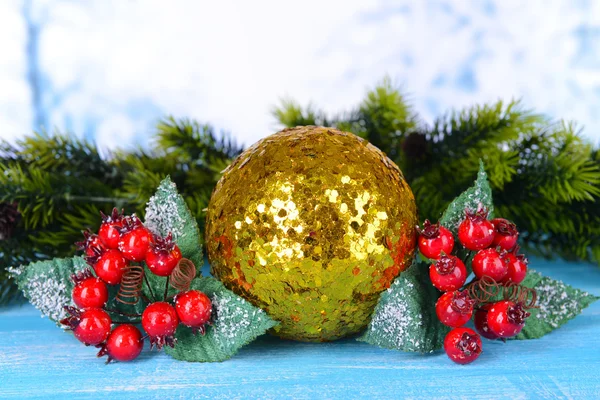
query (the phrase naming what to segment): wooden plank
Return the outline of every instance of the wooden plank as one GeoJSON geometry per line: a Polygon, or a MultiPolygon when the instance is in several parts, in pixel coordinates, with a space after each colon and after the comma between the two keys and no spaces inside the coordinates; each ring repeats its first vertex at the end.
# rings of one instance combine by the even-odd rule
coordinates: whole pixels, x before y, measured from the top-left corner
{"type": "MultiPolygon", "coordinates": [[[[508,342],[484,342],[484,352],[476,363],[461,367],[450,362],[442,352],[426,356],[385,350],[348,340],[324,344],[305,344],[265,337],[246,347],[232,360],[214,364],[197,364],[174,361],[164,354],[146,351],[136,362],[106,365],[94,357],[95,349],[83,346],[46,319],[40,319],[38,312],[31,306],[0,308],[0,398],[118,398],[144,399],[181,397],[186,398],[362,398],[396,398],[401,397],[424,398],[575,398],[600,396],[600,304],[596,303],[584,311],[582,315],[559,330],[539,340],[508,342]]],[[[590,265],[535,260],[534,267],[546,274],[593,293],[600,294],[600,268],[590,265]]]]}

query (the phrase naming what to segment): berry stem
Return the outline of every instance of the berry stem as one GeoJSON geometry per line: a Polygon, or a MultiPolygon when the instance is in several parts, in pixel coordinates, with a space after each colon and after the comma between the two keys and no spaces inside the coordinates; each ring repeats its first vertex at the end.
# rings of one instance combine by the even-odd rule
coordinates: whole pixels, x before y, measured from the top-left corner
{"type": "Polygon", "coordinates": [[[163,301],[167,301],[168,292],[170,276],[167,276],[165,286],[164,295],[163,297],[163,301]]]}
{"type": "Polygon", "coordinates": [[[154,294],[151,286],[145,273],[144,275],[144,280],[149,291],[152,299],[152,302],[155,302],[156,300],[156,298],[154,294]]]}
{"type": "Polygon", "coordinates": [[[140,294],[140,295],[142,299],[145,303],[150,303],[152,302],[148,297],[143,294],[140,294]]]}

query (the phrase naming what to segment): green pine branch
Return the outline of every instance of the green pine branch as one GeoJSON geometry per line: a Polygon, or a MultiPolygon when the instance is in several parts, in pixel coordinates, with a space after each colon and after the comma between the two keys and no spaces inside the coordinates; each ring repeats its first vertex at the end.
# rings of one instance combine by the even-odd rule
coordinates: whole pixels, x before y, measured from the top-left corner
{"type": "MultiPolygon", "coordinates": [[[[290,99],[283,100],[271,113],[282,126],[317,125],[333,126],[355,133],[381,148],[399,165],[412,188],[419,208],[420,218],[436,220],[451,201],[470,185],[479,168],[479,158],[484,161],[494,196],[496,214],[514,220],[522,232],[522,244],[529,252],[547,257],[561,256],[567,259],[600,262],[600,150],[582,139],[576,126],[569,123],[557,123],[526,109],[517,101],[480,105],[448,113],[429,125],[421,121],[404,94],[388,77],[366,93],[364,100],[354,108],[330,116],[313,105],[304,107],[290,99]]],[[[108,212],[115,206],[143,215],[147,201],[167,174],[174,181],[203,233],[205,210],[212,191],[222,172],[243,149],[228,134],[216,131],[212,126],[191,120],[168,117],[160,122],[148,148],[114,152],[103,156],[92,143],[62,134],[34,134],[13,144],[0,141],[0,204],[17,204],[19,215],[9,237],[2,236],[4,220],[0,214],[0,306],[17,297],[16,287],[7,278],[6,268],[39,260],[72,255],[83,228],[97,229],[100,222],[98,211],[108,212]]]]}
{"type": "Polygon", "coordinates": [[[367,93],[366,98],[355,111],[340,113],[341,117],[329,117],[313,107],[305,111],[296,103],[276,115],[282,125],[291,126],[281,115],[319,115],[321,119],[366,138],[383,150],[400,166],[415,195],[421,219],[437,220],[449,202],[464,190],[476,174],[481,158],[485,163],[498,214],[515,221],[523,233],[522,242],[527,249],[545,257],[561,257],[600,263],[600,224],[597,203],[600,198],[600,151],[581,138],[575,125],[568,123],[558,123],[523,107],[519,101],[503,102],[473,106],[463,110],[451,112],[437,119],[429,126],[421,122],[399,90],[386,79],[367,93]]]}

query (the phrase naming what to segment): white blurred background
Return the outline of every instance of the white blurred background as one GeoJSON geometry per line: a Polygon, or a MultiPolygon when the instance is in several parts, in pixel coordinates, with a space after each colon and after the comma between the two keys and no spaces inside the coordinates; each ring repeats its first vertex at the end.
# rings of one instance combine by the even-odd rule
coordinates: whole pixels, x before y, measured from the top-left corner
{"type": "Polygon", "coordinates": [[[97,142],[102,149],[146,144],[156,121],[167,114],[194,118],[230,132],[241,143],[248,144],[278,129],[270,111],[281,97],[291,96],[303,104],[311,103],[330,112],[352,108],[386,73],[404,89],[422,118],[429,121],[448,110],[487,101],[521,98],[526,106],[555,118],[575,120],[584,128],[583,135],[595,143],[600,143],[600,1],[582,0],[525,1],[517,0],[391,1],[323,0],[285,1],[103,0],[0,0],[0,137],[12,140],[39,129],[67,131],[97,142]]]}

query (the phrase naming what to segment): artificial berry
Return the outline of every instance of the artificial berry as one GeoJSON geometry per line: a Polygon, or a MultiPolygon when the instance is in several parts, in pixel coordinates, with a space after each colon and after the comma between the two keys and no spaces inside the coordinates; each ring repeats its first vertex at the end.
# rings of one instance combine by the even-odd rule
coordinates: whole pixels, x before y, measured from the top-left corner
{"type": "Polygon", "coordinates": [[[504,300],[492,304],[487,313],[487,322],[491,331],[499,337],[504,338],[512,337],[518,334],[522,329],[524,327],[526,318],[530,316],[530,313],[526,311],[521,303],[515,303],[508,300],[504,300]]]}
{"type": "Polygon", "coordinates": [[[175,306],[177,314],[181,323],[196,330],[200,330],[204,334],[204,325],[210,320],[212,309],[212,303],[208,296],[197,290],[189,290],[176,296],[175,306]]]}
{"type": "Polygon", "coordinates": [[[106,246],[111,249],[117,249],[120,236],[120,230],[123,225],[123,217],[122,213],[119,213],[117,209],[113,207],[112,213],[108,216],[101,212],[102,219],[103,221],[101,225],[99,230],[98,235],[106,246]]]}
{"type": "Polygon", "coordinates": [[[491,222],[487,220],[487,211],[481,208],[474,212],[466,211],[466,217],[459,226],[458,231],[458,238],[465,248],[476,251],[484,249],[490,246],[494,239],[494,226],[491,222]]]}
{"type": "Polygon", "coordinates": [[[156,302],[147,306],[142,315],[142,326],[150,338],[151,347],[156,345],[159,350],[166,344],[172,347],[174,346],[174,341],[173,336],[179,322],[175,308],[168,303],[164,302],[156,302]]]}
{"type": "Polygon", "coordinates": [[[108,302],[108,292],[106,284],[99,278],[93,277],[88,277],[76,283],[73,289],[72,296],[74,303],[81,308],[102,308],[108,302]]]}
{"type": "Polygon", "coordinates": [[[105,344],[98,353],[98,357],[108,355],[107,363],[114,359],[115,360],[123,362],[130,361],[138,357],[143,348],[143,339],[140,330],[131,324],[124,324],[116,327],[110,334],[105,344]]]}
{"type": "Polygon", "coordinates": [[[490,340],[494,340],[500,338],[496,334],[491,331],[488,325],[487,319],[487,315],[489,310],[493,303],[486,303],[475,311],[474,322],[475,327],[478,333],[482,336],[490,340]]]}
{"type": "Polygon", "coordinates": [[[516,255],[512,253],[507,253],[503,255],[503,259],[507,267],[507,274],[505,278],[504,282],[507,283],[511,282],[517,284],[521,283],[525,278],[527,274],[527,268],[528,262],[526,258],[522,255],[516,255]]]}
{"type": "Polygon", "coordinates": [[[494,247],[500,247],[506,250],[510,250],[514,248],[517,242],[518,236],[519,235],[515,224],[505,219],[501,218],[496,218],[491,221],[494,227],[495,234],[491,246],[494,247]]]}
{"type": "Polygon", "coordinates": [[[85,256],[91,257],[95,255],[98,251],[100,252],[104,251],[106,247],[103,241],[98,235],[94,234],[89,231],[83,231],[84,240],[76,243],[78,249],[84,251],[85,256]]]}
{"type": "Polygon", "coordinates": [[[506,277],[508,273],[508,267],[501,255],[495,248],[489,248],[478,252],[474,257],[472,263],[473,273],[480,279],[485,276],[492,278],[497,282],[502,282],[506,277]]]}
{"type": "Polygon", "coordinates": [[[118,250],[110,249],[104,252],[93,265],[96,275],[105,282],[111,285],[115,285],[120,283],[128,263],[123,256],[118,250]]]}
{"type": "Polygon", "coordinates": [[[429,220],[425,220],[423,228],[420,233],[418,244],[420,252],[426,257],[432,259],[438,259],[443,254],[451,255],[454,245],[454,238],[451,232],[444,227],[437,224],[431,224],[429,220]]]}
{"type": "Polygon", "coordinates": [[[127,260],[139,262],[144,260],[148,251],[152,238],[151,233],[145,228],[137,217],[134,216],[124,219],[123,226],[120,230],[121,236],[118,242],[118,248],[119,250],[127,260]]]}
{"type": "Polygon", "coordinates": [[[452,256],[442,255],[435,263],[430,266],[429,273],[433,286],[442,291],[451,291],[459,289],[465,282],[467,277],[467,271],[465,265],[458,257],[452,256]]]}
{"type": "Polygon", "coordinates": [[[436,313],[438,318],[444,325],[455,328],[460,327],[467,323],[471,318],[475,301],[471,299],[467,291],[455,291],[444,293],[438,300],[436,304],[436,313]]]}
{"type": "Polygon", "coordinates": [[[457,328],[450,331],[446,336],[444,340],[444,348],[447,355],[451,360],[459,364],[467,364],[478,358],[481,353],[482,345],[481,339],[478,334],[469,328],[457,328]]]}
{"type": "Polygon", "coordinates": [[[73,307],[64,307],[70,316],[60,321],[60,322],[68,327],[68,329],[72,330],[76,338],[83,343],[87,345],[97,345],[105,341],[110,333],[111,327],[111,319],[107,312],[98,308],[91,308],[84,310],[79,310],[73,307]]]}
{"type": "Polygon", "coordinates": [[[159,276],[169,276],[182,257],[179,247],[173,242],[171,233],[170,232],[166,238],[155,237],[152,243],[150,243],[149,249],[145,257],[146,264],[152,273],[159,276]]]}

